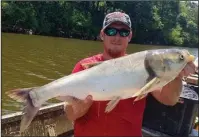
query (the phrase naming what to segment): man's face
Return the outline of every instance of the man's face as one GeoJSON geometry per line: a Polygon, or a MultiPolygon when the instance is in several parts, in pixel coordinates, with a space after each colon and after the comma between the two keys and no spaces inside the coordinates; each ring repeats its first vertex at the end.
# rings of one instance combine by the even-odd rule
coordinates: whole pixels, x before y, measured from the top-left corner
{"type": "MultiPolygon", "coordinates": [[[[122,56],[124,53],[125,55],[126,49],[128,45],[129,39],[130,41],[132,37],[132,33],[131,30],[129,35],[124,37],[120,36],[121,35],[117,32],[118,33],[114,36],[108,36],[107,33],[106,35],[102,29],[101,33],[101,37],[103,37],[104,47],[105,52],[110,56],[114,58],[122,56]]],[[[106,28],[115,28],[119,30],[123,29],[128,30],[130,29],[125,25],[121,23],[114,23],[110,25],[106,28]]]]}

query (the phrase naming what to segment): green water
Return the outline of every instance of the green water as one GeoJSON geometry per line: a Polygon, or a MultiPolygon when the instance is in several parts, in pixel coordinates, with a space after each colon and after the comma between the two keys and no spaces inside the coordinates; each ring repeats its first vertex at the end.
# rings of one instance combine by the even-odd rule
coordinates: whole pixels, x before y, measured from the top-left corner
{"type": "MultiPolygon", "coordinates": [[[[89,41],[73,39],[61,38],[50,37],[30,35],[13,34],[3,33],[2,36],[2,113],[5,114],[15,112],[23,109],[23,105],[15,101],[6,96],[5,92],[12,89],[39,86],[50,82],[66,75],[70,74],[74,66],[80,59],[96,54],[101,53],[103,49],[102,46],[102,42],[96,41],[89,41]]],[[[161,48],[166,48],[162,46],[140,45],[130,44],[127,50],[128,53],[131,53],[143,50],[161,48]]],[[[198,49],[188,49],[197,56],[198,54],[198,49]]],[[[52,103],[53,101],[48,102],[52,103]]]]}

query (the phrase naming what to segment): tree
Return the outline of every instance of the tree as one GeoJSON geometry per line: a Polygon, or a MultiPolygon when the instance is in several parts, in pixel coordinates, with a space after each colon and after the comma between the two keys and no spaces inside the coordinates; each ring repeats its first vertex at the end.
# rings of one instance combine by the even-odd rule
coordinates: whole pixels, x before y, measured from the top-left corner
{"type": "Polygon", "coordinates": [[[102,26],[103,20],[106,14],[113,11],[121,11],[126,13],[130,16],[132,23],[133,37],[132,42],[142,44],[154,44],[169,45],[184,46],[197,47],[198,43],[198,4],[187,1],[131,1],[127,2],[111,1],[25,1],[4,1],[2,4],[2,32],[11,32],[24,33],[31,28],[36,35],[46,35],[64,37],[70,37],[84,39],[96,39],[102,26]]]}

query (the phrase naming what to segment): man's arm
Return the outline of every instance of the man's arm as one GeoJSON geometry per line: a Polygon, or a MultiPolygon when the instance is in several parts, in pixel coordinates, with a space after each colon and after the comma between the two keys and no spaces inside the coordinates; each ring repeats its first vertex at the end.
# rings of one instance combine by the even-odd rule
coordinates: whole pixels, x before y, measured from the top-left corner
{"type": "Polygon", "coordinates": [[[178,77],[176,78],[165,86],[163,87],[161,91],[155,91],[151,93],[153,96],[155,98],[160,102],[165,105],[169,105],[171,106],[175,105],[178,101],[182,88],[182,82],[181,78],[178,77]]]}
{"type": "Polygon", "coordinates": [[[165,86],[163,87],[161,91],[155,91],[151,93],[155,99],[156,98],[160,103],[167,105],[173,106],[174,105],[178,102],[180,94],[182,90],[182,79],[185,75],[185,77],[191,74],[195,73],[195,68],[196,68],[194,64],[191,62],[192,63],[188,63],[179,75],[178,77],[177,77],[172,81],[165,86]]]}

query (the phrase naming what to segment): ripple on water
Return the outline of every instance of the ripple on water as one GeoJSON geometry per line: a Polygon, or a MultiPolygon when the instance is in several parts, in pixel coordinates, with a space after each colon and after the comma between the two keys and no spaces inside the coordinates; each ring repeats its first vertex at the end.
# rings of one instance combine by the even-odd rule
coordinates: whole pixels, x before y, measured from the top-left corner
{"type": "Polygon", "coordinates": [[[6,108],[7,109],[2,109],[3,114],[6,114],[15,112],[22,111],[23,105],[23,103],[18,102],[9,98],[6,98],[6,100],[2,99],[3,104],[2,102],[2,108],[6,108]]]}
{"type": "Polygon", "coordinates": [[[26,72],[26,75],[33,76],[38,77],[36,78],[41,78],[42,79],[52,81],[56,79],[54,79],[48,78],[42,75],[33,73],[34,72],[26,72]]]}
{"type": "Polygon", "coordinates": [[[59,75],[59,77],[62,77],[66,75],[67,74],[64,74],[60,72],[55,70],[54,73],[59,75]]]}

